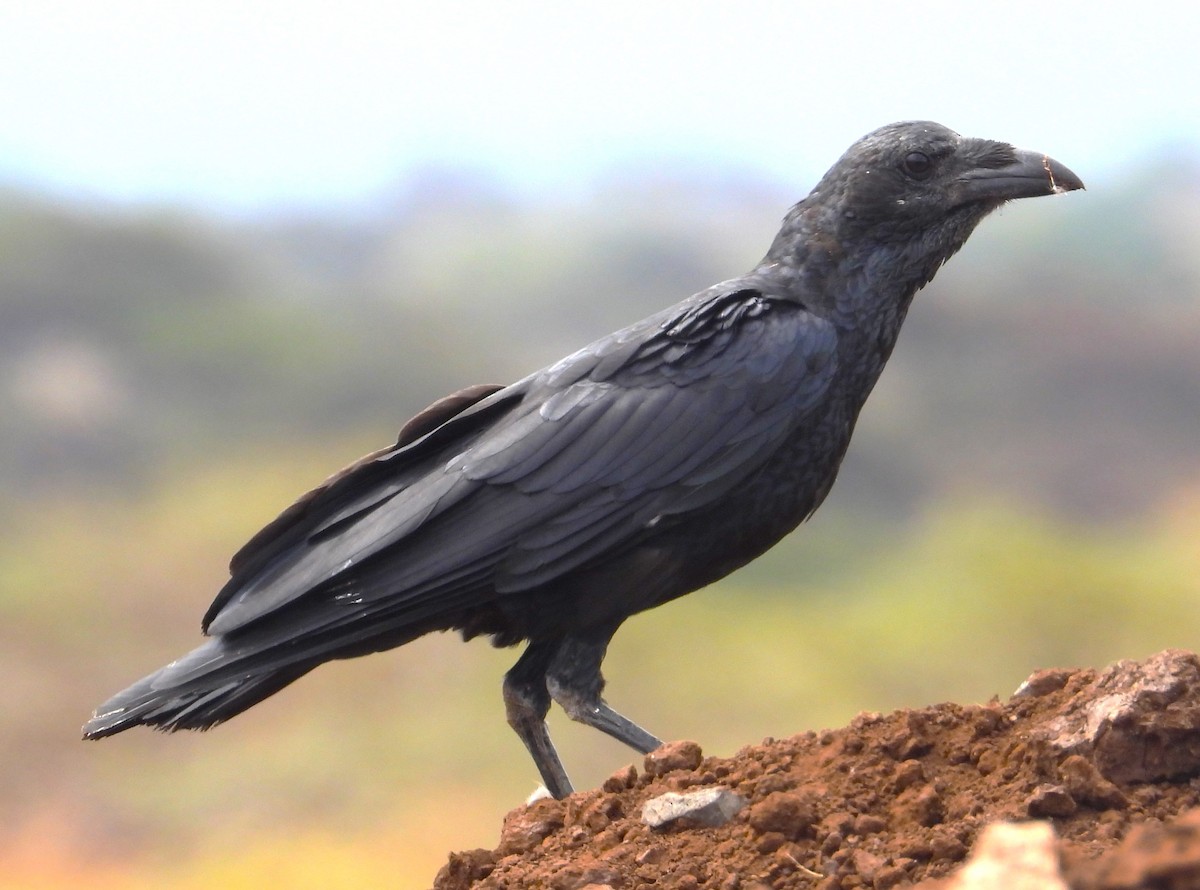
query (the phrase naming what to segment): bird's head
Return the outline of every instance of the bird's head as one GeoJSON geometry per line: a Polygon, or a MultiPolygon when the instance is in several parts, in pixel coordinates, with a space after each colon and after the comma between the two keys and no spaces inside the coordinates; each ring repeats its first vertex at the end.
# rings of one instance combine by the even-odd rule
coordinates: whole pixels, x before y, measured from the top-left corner
{"type": "Polygon", "coordinates": [[[814,245],[822,254],[818,269],[869,272],[879,262],[892,272],[890,284],[907,297],[931,278],[941,264],[954,255],[985,215],[1010,200],[1059,193],[1083,188],[1082,180],[1065,166],[1043,154],[1022,150],[1003,142],[964,137],[942,125],[927,121],[910,121],[886,125],[857,140],[829,170],[807,198],[793,209],[766,261],[814,262],[814,245]]]}
{"type": "Polygon", "coordinates": [[[1043,154],[1017,149],[1004,142],[964,137],[942,125],[927,121],[893,123],[875,130],[854,143],[822,179],[807,202],[820,204],[821,227],[841,238],[851,237],[877,243],[898,239],[911,240],[916,234],[959,245],[986,214],[1012,199],[1053,194],[1083,188],[1082,180],[1065,166],[1043,154]]]}

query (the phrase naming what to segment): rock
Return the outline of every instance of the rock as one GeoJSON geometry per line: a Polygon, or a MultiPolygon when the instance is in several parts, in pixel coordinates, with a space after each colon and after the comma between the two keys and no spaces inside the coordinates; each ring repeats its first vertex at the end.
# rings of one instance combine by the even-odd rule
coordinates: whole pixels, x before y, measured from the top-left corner
{"type": "Polygon", "coordinates": [[[551,798],[541,799],[526,807],[517,809],[508,814],[503,825],[500,844],[496,852],[501,856],[526,852],[536,847],[546,838],[563,827],[565,818],[562,803],[551,798]]]}
{"type": "Polygon", "coordinates": [[[777,833],[789,839],[812,835],[814,826],[819,819],[818,802],[813,795],[796,792],[777,791],[769,794],[762,800],[754,804],[750,811],[748,820],[752,828],[760,834],[777,833]]]}
{"type": "Polygon", "coordinates": [[[646,802],[642,810],[642,821],[653,828],[659,828],[671,822],[683,819],[702,827],[715,827],[725,824],[746,805],[745,799],[725,788],[709,787],[681,793],[669,792],[646,802]]]}
{"type": "Polygon", "coordinates": [[[1067,817],[1073,815],[1079,806],[1066,789],[1058,785],[1043,784],[1036,789],[1027,801],[1026,805],[1028,814],[1035,818],[1058,817],[1067,817]]]}
{"type": "Polygon", "coordinates": [[[912,786],[898,796],[892,811],[902,819],[924,826],[938,825],[944,819],[944,804],[935,787],[927,784],[922,786],[912,786]]]}
{"type": "Polygon", "coordinates": [[[651,777],[660,777],[674,770],[695,770],[703,760],[702,750],[699,744],[693,741],[676,741],[665,744],[645,756],[644,765],[645,773],[651,777]]]}
{"type": "Polygon", "coordinates": [[[1013,694],[1013,698],[1026,697],[1037,697],[1044,696],[1063,688],[1071,677],[1073,673],[1066,669],[1055,668],[1037,671],[1024,681],[1013,694]]]}
{"type": "Polygon", "coordinates": [[[563,801],[542,800],[508,814],[497,850],[454,854],[437,879],[437,890],[500,890],[513,886],[552,890],[637,890],[641,888],[752,890],[781,887],[845,890],[1038,888],[1083,890],[1200,889],[1200,711],[1200,657],[1167,651],[1140,664],[1126,662],[1101,670],[1052,671],[1035,675],[1021,696],[982,705],[945,704],[884,715],[864,715],[842,729],[808,732],[743,749],[730,758],[705,757],[693,742],[668,745],[649,756],[646,776],[626,767],[609,778],[603,790],[581,791],[563,801]],[[1006,823],[1031,816],[1051,819],[1065,839],[1056,842],[1047,825],[1013,826],[1006,823]],[[1000,823],[996,836],[979,837],[988,823],[1000,823]],[[647,785],[663,796],[646,806],[647,785]],[[1130,783],[1128,775],[1159,777],[1130,783]]]}
{"type": "Polygon", "coordinates": [[[1101,671],[1094,681],[1081,689],[1042,734],[1043,740],[1061,753],[1086,755],[1106,779],[1119,784],[1153,782],[1163,779],[1185,778],[1200,774],[1200,703],[1191,692],[1200,686],[1200,659],[1194,653],[1168,649],[1142,662],[1120,661],[1101,671]]]}
{"type": "Polygon", "coordinates": [[[492,851],[476,849],[457,853],[451,853],[448,862],[440,871],[435,880],[436,886],[445,890],[465,890],[488,876],[494,870],[497,858],[492,851]]]}
{"type": "Polygon", "coordinates": [[[1065,789],[1074,799],[1082,804],[1098,809],[1125,809],[1129,804],[1128,798],[1117,786],[1103,777],[1095,766],[1084,757],[1077,755],[1070,755],[1059,766],[1059,772],[1065,789]]]}
{"type": "Polygon", "coordinates": [[[1169,824],[1145,823],[1134,827],[1117,849],[1088,866],[1093,882],[1087,885],[1111,889],[1148,887],[1183,888],[1200,886],[1200,810],[1193,809],[1169,824]]]}
{"type": "Polygon", "coordinates": [[[1021,824],[993,823],[983,830],[967,863],[945,885],[945,890],[1069,890],[1061,873],[1054,829],[1047,822],[1030,822],[1021,824]]]}
{"type": "Polygon", "coordinates": [[[618,770],[605,780],[602,786],[603,790],[610,793],[616,793],[635,786],[637,781],[637,770],[631,763],[622,769],[618,770]]]}

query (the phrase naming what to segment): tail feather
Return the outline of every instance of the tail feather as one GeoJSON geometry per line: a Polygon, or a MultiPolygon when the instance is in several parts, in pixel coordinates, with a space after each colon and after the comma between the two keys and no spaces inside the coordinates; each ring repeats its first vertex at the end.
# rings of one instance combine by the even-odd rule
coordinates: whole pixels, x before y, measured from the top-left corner
{"type": "Polygon", "coordinates": [[[98,708],[83,728],[84,739],[98,739],[138,725],[148,725],[160,730],[207,729],[255,705],[329,659],[353,657],[398,646],[429,632],[459,624],[458,614],[445,614],[445,608],[407,609],[377,612],[366,622],[362,608],[318,601],[295,604],[286,616],[225,635],[216,635],[198,648],[120,692],[98,708]]]}
{"type": "Polygon", "coordinates": [[[220,666],[223,640],[218,637],[183,658],[142,679],[100,706],[83,728],[84,739],[99,739],[138,725],[148,725],[163,731],[207,729],[236,715],[273,694],[305,674],[316,665],[312,662],[294,664],[267,670],[235,673],[218,670],[196,677],[192,666],[203,660],[220,666]],[[183,682],[178,682],[178,677],[190,677],[183,682]]]}

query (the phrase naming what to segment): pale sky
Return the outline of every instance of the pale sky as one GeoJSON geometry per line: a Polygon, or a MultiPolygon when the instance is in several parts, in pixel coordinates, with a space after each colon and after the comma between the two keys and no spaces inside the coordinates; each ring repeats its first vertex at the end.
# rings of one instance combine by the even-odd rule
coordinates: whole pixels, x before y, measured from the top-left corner
{"type": "Polygon", "coordinates": [[[372,197],[428,165],[473,167],[520,189],[539,191],[582,188],[598,173],[639,158],[750,171],[805,191],[852,140],[880,124],[906,118],[932,118],[967,134],[1002,139],[1054,155],[1091,182],[1118,177],[1135,159],[1169,145],[1200,146],[1200,13],[1146,4],[1065,3],[1013,4],[941,3],[667,2],[334,2],[21,2],[0,0],[0,182],[118,201],[187,203],[215,211],[261,210],[279,206],[343,206],[372,197]]]}

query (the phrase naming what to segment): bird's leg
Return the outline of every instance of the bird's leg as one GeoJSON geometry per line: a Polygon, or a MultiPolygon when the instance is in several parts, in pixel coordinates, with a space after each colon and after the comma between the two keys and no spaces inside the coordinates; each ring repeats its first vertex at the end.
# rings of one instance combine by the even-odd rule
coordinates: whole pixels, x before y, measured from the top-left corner
{"type": "Polygon", "coordinates": [[[545,676],[545,685],[550,695],[572,719],[600,730],[643,754],[649,753],[662,745],[660,740],[608,706],[600,696],[605,683],[599,668],[607,649],[607,638],[601,641],[567,638],[558,647],[550,661],[545,676]]]}
{"type": "Polygon", "coordinates": [[[503,693],[508,723],[522,740],[533,759],[549,792],[555,799],[562,799],[573,793],[573,788],[549,735],[545,720],[551,701],[546,682],[546,667],[554,652],[554,645],[531,643],[511,670],[504,676],[503,693]]]}

